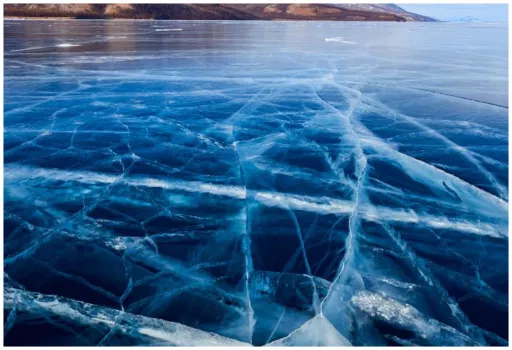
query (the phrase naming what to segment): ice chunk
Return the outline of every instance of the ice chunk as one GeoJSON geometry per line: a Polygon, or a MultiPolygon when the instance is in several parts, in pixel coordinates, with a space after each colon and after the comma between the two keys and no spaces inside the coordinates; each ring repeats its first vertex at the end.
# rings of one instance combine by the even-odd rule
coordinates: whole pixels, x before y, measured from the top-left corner
{"type": "MultiPolygon", "coordinates": [[[[11,330],[23,324],[25,320],[44,319],[53,319],[52,323],[63,326],[64,324],[90,328],[103,335],[102,345],[117,344],[127,341],[121,338],[130,338],[129,344],[146,345],[185,346],[249,346],[249,344],[196,329],[177,323],[165,321],[127,313],[117,310],[86,303],[53,295],[47,295],[14,288],[7,285],[4,289],[4,307],[7,311],[26,316],[14,320],[11,330]],[[105,342],[107,337],[111,338],[105,342]]],[[[54,344],[67,345],[74,345],[74,343],[64,344],[60,343],[59,333],[55,334],[54,344]]],[[[9,344],[12,340],[6,332],[6,343],[9,344]]],[[[93,336],[89,339],[93,341],[93,336]]]]}
{"type": "Polygon", "coordinates": [[[391,298],[367,291],[362,291],[353,296],[350,301],[353,306],[362,311],[374,319],[382,321],[402,329],[414,332],[418,338],[430,345],[440,344],[461,346],[468,345],[479,345],[467,336],[459,332],[455,329],[425,316],[411,305],[401,303],[391,298]]]}

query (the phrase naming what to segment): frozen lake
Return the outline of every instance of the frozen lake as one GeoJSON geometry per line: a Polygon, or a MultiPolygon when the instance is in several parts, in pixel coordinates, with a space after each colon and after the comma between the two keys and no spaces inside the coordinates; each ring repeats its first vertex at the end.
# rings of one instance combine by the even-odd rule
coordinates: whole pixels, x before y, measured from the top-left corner
{"type": "Polygon", "coordinates": [[[508,28],[503,24],[297,22],[63,21],[5,21],[4,192],[5,345],[202,345],[250,343],[256,345],[494,345],[508,344],[508,28]]]}

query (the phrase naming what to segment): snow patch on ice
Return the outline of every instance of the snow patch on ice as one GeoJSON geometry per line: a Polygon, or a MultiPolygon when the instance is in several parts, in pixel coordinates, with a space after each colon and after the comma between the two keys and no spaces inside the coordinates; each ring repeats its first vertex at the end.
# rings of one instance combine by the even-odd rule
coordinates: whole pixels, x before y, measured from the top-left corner
{"type": "Polygon", "coordinates": [[[266,345],[270,346],[351,346],[352,344],[342,335],[335,328],[322,314],[319,314],[297,329],[286,337],[277,340],[266,345]]]}
{"type": "Polygon", "coordinates": [[[177,31],[181,31],[184,29],[180,28],[167,28],[165,29],[157,29],[154,31],[159,32],[177,31]]]}
{"type": "Polygon", "coordinates": [[[56,45],[58,47],[64,47],[62,48],[71,47],[76,47],[81,45],[77,44],[67,43],[64,43],[56,45]]]}
{"type": "Polygon", "coordinates": [[[325,38],[325,42],[335,42],[349,44],[356,44],[356,42],[350,41],[345,40],[343,37],[331,37],[329,38],[325,38]]]}

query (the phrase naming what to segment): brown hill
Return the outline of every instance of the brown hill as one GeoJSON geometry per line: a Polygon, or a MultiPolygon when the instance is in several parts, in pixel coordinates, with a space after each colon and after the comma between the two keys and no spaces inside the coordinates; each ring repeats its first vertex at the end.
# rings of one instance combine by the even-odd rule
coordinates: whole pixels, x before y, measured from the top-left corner
{"type": "Polygon", "coordinates": [[[4,4],[4,17],[13,17],[41,18],[50,17],[66,17],[82,19],[112,19],[116,18],[135,19],[164,19],[187,20],[322,20],[345,21],[433,21],[433,19],[408,12],[395,5],[389,4],[4,4]]]}

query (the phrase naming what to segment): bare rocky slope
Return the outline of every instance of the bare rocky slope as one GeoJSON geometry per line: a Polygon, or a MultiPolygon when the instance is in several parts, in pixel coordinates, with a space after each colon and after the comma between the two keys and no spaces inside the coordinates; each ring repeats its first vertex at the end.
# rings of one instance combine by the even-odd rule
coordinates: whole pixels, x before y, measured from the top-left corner
{"type": "Polygon", "coordinates": [[[408,12],[396,5],[390,4],[4,4],[4,17],[42,18],[49,17],[65,17],[81,19],[165,19],[188,20],[322,20],[345,21],[434,21],[434,19],[408,12]]]}

